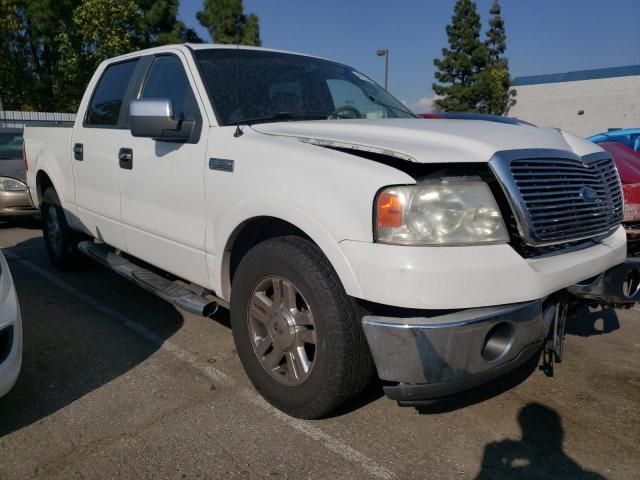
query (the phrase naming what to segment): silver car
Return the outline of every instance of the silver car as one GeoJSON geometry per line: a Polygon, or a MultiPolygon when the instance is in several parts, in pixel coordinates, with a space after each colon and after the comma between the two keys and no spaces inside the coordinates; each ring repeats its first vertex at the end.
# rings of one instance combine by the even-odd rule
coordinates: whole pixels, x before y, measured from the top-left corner
{"type": "Polygon", "coordinates": [[[14,128],[0,128],[0,218],[5,217],[31,216],[37,214],[38,210],[34,208],[25,181],[25,168],[23,157],[22,129],[14,128]]]}
{"type": "Polygon", "coordinates": [[[21,315],[16,293],[11,274],[4,256],[0,250],[0,397],[7,393],[13,386],[18,376],[22,361],[22,338],[21,315]]]}

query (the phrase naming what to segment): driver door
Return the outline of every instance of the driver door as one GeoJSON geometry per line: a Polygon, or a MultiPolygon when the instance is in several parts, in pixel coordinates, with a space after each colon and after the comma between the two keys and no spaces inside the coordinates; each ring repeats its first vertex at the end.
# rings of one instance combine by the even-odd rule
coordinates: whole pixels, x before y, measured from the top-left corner
{"type": "Polygon", "coordinates": [[[203,106],[194,92],[193,80],[181,53],[170,54],[163,53],[153,57],[138,94],[137,99],[162,98],[171,100],[174,117],[196,121],[195,135],[185,142],[168,141],[132,136],[128,130],[117,147],[131,153],[131,161],[123,164],[120,169],[121,210],[121,220],[125,244],[129,253],[177,276],[203,286],[209,285],[205,257],[205,236],[206,220],[204,175],[206,164],[206,149],[208,130],[203,124],[203,106]]]}

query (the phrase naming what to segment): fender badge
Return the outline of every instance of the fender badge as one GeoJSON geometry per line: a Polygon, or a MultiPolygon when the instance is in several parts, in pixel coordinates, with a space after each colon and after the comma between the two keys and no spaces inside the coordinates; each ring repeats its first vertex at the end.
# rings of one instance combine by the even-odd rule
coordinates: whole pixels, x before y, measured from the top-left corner
{"type": "Polygon", "coordinates": [[[234,172],[234,160],[225,159],[217,158],[209,158],[209,169],[227,172],[234,172]]]}

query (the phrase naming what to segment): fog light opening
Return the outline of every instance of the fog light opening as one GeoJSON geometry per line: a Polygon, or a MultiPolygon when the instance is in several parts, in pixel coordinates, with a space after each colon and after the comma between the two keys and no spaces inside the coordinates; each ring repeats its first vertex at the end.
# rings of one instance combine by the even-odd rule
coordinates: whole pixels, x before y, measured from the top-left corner
{"type": "Polygon", "coordinates": [[[630,269],[627,273],[623,285],[622,290],[625,297],[630,298],[634,297],[640,289],[640,272],[636,269],[630,269]]]}
{"type": "Polygon", "coordinates": [[[492,327],[486,335],[481,354],[482,358],[488,362],[492,362],[497,360],[504,356],[509,350],[511,346],[514,334],[514,328],[509,322],[500,322],[492,327]]]}

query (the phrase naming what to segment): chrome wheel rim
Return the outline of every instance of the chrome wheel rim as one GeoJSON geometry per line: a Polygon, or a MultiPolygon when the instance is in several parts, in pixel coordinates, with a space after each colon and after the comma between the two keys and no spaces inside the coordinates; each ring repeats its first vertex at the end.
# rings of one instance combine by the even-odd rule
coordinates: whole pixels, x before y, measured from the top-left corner
{"type": "Polygon", "coordinates": [[[266,372],[280,383],[288,386],[299,385],[308,379],[316,362],[317,351],[316,346],[317,338],[313,314],[307,302],[292,282],[280,276],[269,276],[259,281],[251,294],[247,315],[249,335],[255,355],[266,372]]]}
{"type": "Polygon", "coordinates": [[[56,255],[60,255],[62,251],[62,236],[60,223],[56,209],[54,206],[50,206],[47,210],[47,237],[49,241],[50,246],[56,255]]]}

